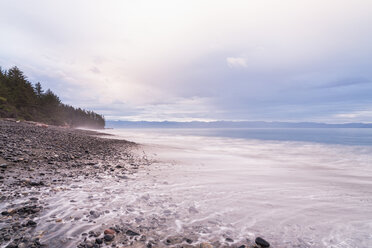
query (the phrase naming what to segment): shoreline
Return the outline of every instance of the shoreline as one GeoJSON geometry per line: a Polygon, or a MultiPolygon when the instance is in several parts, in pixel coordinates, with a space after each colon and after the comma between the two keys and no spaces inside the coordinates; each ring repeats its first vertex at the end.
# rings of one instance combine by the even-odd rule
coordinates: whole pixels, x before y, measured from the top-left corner
{"type": "MultiPolygon", "coordinates": [[[[205,248],[216,247],[256,247],[253,241],[248,241],[238,244],[233,241],[233,237],[226,237],[225,242],[213,241],[200,241],[200,237],[191,238],[187,236],[167,237],[156,236],[154,229],[162,227],[145,227],[141,225],[120,225],[120,223],[110,226],[94,228],[99,231],[82,231],[78,234],[79,238],[64,244],[54,243],[48,238],[45,242],[45,237],[53,235],[45,229],[43,232],[37,231],[39,226],[46,226],[45,219],[40,217],[51,211],[48,200],[63,192],[67,195],[74,190],[76,183],[84,185],[85,181],[99,180],[126,182],[129,176],[135,174],[140,167],[151,163],[145,156],[140,157],[135,154],[134,150],[140,148],[138,144],[123,140],[108,138],[108,134],[92,131],[51,126],[45,126],[27,122],[18,122],[10,120],[0,120],[0,162],[1,168],[0,235],[0,247],[17,247],[21,248],[30,247],[161,247],[177,247],[182,248],[201,247],[205,248]],[[107,137],[98,137],[103,135],[107,137]]],[[[95,219],[106,213],[103,213],[92,210],[82,219],[95,224],[95,219]]],[[[68,220],[52,216],[51,222],[62,226],[68,220]]],[[[76,220],[71,221],[79,221],[81,216],[76,220]]],[[[264,242],[260,240],[256,242],[264,242]]]]}

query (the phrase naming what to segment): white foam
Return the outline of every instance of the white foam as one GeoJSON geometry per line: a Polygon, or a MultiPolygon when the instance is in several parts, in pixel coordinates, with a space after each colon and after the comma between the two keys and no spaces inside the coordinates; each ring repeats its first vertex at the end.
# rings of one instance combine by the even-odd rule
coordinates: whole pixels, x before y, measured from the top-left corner
{"type": "MultiPolygon", "coordinates": [[[[87,210],[95,207],[103,211],[109,209],[110,213],[102,216],[95,221],[100,224],[117,221],[131,221],[138,217],[147,219],[164,217],[164,210],[168,210],[166,224],[161,229],[165,236],[191,230],[198,233],[204,239],[220,238],[224,235],[230,236],[237,240],[252,239],[256,234],[264,237],[277,247],[356,247],[360,248],[372,246],[372,158],[372,149],[368,147],[345,146],[295,142],[283,142],[188,136],[139,130],[108,130],[120,137],[145,144],[145,150],[149,159],[156,159],[156,163],[141,169],[135,180],[127,182],[109,182],[109,178],[98,182],[87,182],[82,189],[77,188],[65,195],[59,195],[60,198],[82,198],[75,204],[87,210]],[[85,196],[89,191],[95,197],[87,201],[85,196]],[[135,211],[125,210],[128,205],[135,211]],[[198,211],[189,211],[190,207],[194,208],[198,211]],[[105,201],[98,199],[109,196],[105,201]]],[[[70,211],[66,203],[56,202],[61,205],[56,211],[70,211]]]]}

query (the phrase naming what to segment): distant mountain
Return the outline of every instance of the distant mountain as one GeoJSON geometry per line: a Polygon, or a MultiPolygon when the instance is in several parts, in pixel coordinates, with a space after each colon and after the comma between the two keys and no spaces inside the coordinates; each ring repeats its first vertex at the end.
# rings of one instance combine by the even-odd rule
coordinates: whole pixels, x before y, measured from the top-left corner
{"type": "Polygon", "coordinates": [[[138,121],[106,121],[106,127],[111,128],[372,128],[372,124],[360,123],[331,124],[310,122],[300,122],[296,123],[288,122],[275,122],[253,121],[223,121],[203,122],[199,121],[185,122],[178,122],[164,121],[160,122],[138,121]]]}

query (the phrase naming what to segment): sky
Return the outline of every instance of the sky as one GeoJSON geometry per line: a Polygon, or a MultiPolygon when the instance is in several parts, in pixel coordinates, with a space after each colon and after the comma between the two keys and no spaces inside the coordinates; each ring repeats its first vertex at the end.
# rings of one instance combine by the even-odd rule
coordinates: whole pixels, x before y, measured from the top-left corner
{"type": "Polygon", "coordinates": [[[259,121],[311,121],[333,123],[356,122],[372,122],[372,0],[366,0],[231,0],[227,1],[213,0],[159,0],[155,1],[97,0],[31,0],[0,0],[0,31],[0,65],[4,70],[16,65],[26,74],[32,83],[41,82],[44,88],[50,88],[65,103],[95,111],[104,115],[107,120],[188,121],[238,120],[259,121]]]}

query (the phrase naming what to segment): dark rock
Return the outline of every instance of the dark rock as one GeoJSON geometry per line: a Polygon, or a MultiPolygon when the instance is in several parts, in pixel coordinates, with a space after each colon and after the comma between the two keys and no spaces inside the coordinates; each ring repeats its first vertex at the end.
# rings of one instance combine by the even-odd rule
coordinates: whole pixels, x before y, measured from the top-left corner
{"type": "Polygon", "coordinates": [[[40,181],[41,182],[36,182],[33,181],[29,182],[29,185],[32,186],[43,186],[44,184],[44,182],[40,181]]]}
{"type": "Polygon", "coordinates": [[[186,238],[185,241],[189,244],[193,243],[193,240],[189,239],[190,238],[186,238]]]}
{"type": "Polygon", "coordinates": [[[96,238],[96,240],[95,240],[97,244],[102,244],[103,242],[102,238],[96,238]]]}
{"type": "Polygon", "coordinates": [[[116,237],[112,234],[105,234],[104,236],[104,240],[107,241],[111,241],[116,237]]]}
{"type": "Polygon", "coordinates": [[[270,245],[267,241],[260,237],[258,237],[255,239],[255,243],[260,246],[264,248],[270,247],[270,245]]]}
{"type": "Polygon", "coordinates": [[[234,242],[234,240],[230,238],[229,238],[224,239],[228,242],[234,242]]]}
{"type": "Polygon", "coordinates": [[[92,210],[91,209],[90,214],[93,218],[97,218],[100,217],[101,214],[99,212],[92,210]]]}
{"type": "Polygon", "coordinates": [[[126,233],[128,236],[139,236],[140,234],[131,230],[127,230],[126,233]]]}
{"type": "Polygon", "coordinates": [[[89,241],[88,241],[85,243],[85,247],[88,248],[93,248],[97,246],[93,243],[95,242],[89,241]]]}
{"type": "Polygon", "coordinates": [[[35,227],[37,224],[35,221],[31,220],[30,219],[27,223],[27,226],[30,226],[35,227]]]}
{"type": "Polygon", "coordinates": [[[7,245],[6,248],[16,248],[19,246],[15,243],[11,243],[7,245]]]}

